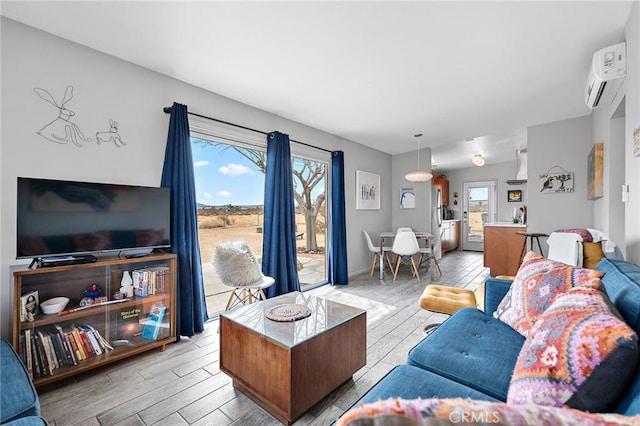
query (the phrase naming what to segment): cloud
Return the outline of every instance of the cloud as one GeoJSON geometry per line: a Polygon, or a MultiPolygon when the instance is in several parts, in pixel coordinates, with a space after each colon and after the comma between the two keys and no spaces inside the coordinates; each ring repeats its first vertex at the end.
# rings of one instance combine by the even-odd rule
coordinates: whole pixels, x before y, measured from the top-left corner
{"type": "Polygon", "coordinates": [[[232,196],[232,193],[228,191],[223,190],[216,192],[216,195],[221,197],[228,198],[232,196]]]}
{"type": "Polygon", "coordinates": [[[202,160],[198,161],[194,161],[193,166],[196,167],[201,167],[208,166],[209,162],[208,160],[202,160]]]}
{"type": "Polygon", "coordinates": [[[250,174],[251,170],[247,167],[240,164],[230,163],[226,166],[222,166],[217,170],[224,175],[237,176],[244,174],[250,174]]]}
{"type": "Polygon", "coordinates": [[[212,198],[212,194],[208,192],[204,192],[206,193],[203,193],[203,196],[206,198],[212,198]]]}

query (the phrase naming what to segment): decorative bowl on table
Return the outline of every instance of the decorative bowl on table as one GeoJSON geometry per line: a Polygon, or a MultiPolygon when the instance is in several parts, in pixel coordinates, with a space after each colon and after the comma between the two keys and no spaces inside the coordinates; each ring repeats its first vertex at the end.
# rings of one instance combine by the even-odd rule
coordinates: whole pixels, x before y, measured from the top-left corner
{"type": "Polygon", "coordinates": [[[45,301],[40,304],[41,311],[45,314],[56,314],[60,312],[65,308],[69,301],[69,298],[65,297],[55,297],[45,301]]]}

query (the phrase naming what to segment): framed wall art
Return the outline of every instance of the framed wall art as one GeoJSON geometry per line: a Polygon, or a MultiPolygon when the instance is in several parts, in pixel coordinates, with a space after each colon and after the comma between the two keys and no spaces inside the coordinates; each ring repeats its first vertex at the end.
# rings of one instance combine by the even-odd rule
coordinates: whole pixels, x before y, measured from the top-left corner
{"type": "Polygon", "coordinates": [[[507,201],[510,202],[522,202],[523,200],[523,195],[522,190],[508,190],[508,197],[507,201]]]}
{"type": "Polygon", "coordinates": [[[587,200],[595,200],[603,197],[603,149],[604,151],[603,143],[595,143],[588,156],[587,169],[587,200]]]}
{"type": "Polygon", "coordinates": [[[356,170],[356,209],[361,210],[380,210],[380,175],[359,170],[356,170]]]}
{"type": "Polygon", "coordinates": [[[570,193],[574,192],[574,173],[565,170],[558,166],[553,166],[550,170],[540,175],[539,176],[540,193],[570,193]],[[554,170],[561,170],[557,172],[554,170]]]}
{"type": "Polygon", "coordinates": [[[400,192],[400,209],[415,209],[415,192],[414,188],[403,188],[400,192]]]}

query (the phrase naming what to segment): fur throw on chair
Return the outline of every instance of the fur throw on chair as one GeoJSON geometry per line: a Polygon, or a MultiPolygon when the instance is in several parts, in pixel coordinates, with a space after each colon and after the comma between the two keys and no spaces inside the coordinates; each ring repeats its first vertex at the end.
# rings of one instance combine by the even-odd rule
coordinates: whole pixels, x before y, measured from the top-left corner
{"type": "Polygon", "coordinates": [[[213,257],[213,265],[222,283],[228,286],[237,287],[248,286],[261,281],[263,277],[260,266],[256,258],[248,245],[245,241],[233,241],[216,246],[213,257]]]}

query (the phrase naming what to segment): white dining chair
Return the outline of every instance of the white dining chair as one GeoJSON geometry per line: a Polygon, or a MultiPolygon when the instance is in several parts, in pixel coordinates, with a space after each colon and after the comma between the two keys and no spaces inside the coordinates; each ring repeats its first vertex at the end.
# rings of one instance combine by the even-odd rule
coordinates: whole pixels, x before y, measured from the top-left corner
{"type": "Polygon", "coordinates": [[[420,247],[420,256],[418,264],[418,269],[421,268],[423,263],[425,263],[427,272],[431,268],[431,276],[432,280],[438,279],[442,276],[442,272],[437,261],[435,254],[435,248],[441,241],[442,237],[444,233],[444,228],[442,228],[433,236],[434,240],[433,241],[427,240],[427,246],[423,247],[420,247]]]}
{"type": "Polygon", "coordinates": [[[412,228],[408,227],[399,227],[398,229],[397,227],[396,233],[402,232],[413,231],[412,228]]]}
{"type": "Polygon", "coordinates": [[[403,232],[397,232],[396,236],[395,236],[391,251],[397,256],[394,268],[392,270],[394,276],[393,281],[395,281],[401,261],[404,259],[411,264],[412,274],[414,276],[419,280],[420,279],[418,270],[415,262],[413,256],[420,253],[420,247],[413,231],[407,231],[403,232]]]}
{"type": "MultiPolygon", "coordinates": [[[[379,259],[380,253],[380,247],[374,245],[371,239],[369,234],[363,230],[369,251],[372,253],[371,273],[371,277],[374,275],[375,266],[379,259]]],[[[392,248],[390,247],[383,247],[383,251],[385,259],[390,269],[393,270],[392,264],[390,259],[388,255],[392,248]]]]}

